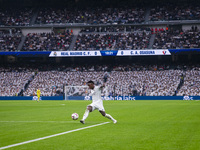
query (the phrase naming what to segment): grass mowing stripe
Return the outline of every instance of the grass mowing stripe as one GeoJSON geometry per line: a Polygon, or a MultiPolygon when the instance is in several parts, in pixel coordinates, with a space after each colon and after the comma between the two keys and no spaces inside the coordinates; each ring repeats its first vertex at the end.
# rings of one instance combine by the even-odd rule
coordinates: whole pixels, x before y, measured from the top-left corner
{"type": "Polygon", "coordinates": [[[67,134],[73,132],[82,130],[98,126],[110,123],[111,122],[106,122],[98,124],[85,127],[72,130],[56,134],[48,136],[35,139],[23,142],[10,145],[2,147],[0,147],[0,150],[1,150],[17,146],[30,143],[46,139],[53,137],[55,137],[61,135],[67,134]]]}
{"type": "Polygon", "coordinates": [[[79,122],[75,121],[77,122],[73,121],[0,121],[0,122],[5,123],[81,123],[79,122]]]}
{"type": "MultiPolygon", "coordinates": [[[[80,124],[80,122],[76,120],[72,121],[0,121],[0,123],[75,123],[80,124]]],[[[98,122],[96,121],[97,122],[93,121],[87,121],[87,123],[99,123],[99,120],[98,122]]]]}

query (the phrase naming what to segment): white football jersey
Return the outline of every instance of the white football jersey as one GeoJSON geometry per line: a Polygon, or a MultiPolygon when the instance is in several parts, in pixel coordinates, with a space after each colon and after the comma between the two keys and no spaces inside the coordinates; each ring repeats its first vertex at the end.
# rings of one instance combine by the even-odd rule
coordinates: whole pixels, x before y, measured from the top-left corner
{"type": "Polygon", "coordinates": [[[90,96],[92,96],[92,103],[101,103],[102,102],[101,95],[101,90],[100,86],[95,86],[94,89],[91,90],[91,92],[90,96]]]}

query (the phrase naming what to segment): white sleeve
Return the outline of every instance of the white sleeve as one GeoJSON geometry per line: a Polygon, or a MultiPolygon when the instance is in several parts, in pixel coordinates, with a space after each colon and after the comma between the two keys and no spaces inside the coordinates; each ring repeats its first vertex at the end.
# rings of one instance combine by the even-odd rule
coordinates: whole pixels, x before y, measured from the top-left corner
{"type": "Polygon", "coordinates": [[[94,94],[94,90],[93,89],[89,95],[90,96],[92,96],[94,94]]]}
{"type": "Polygon", "coordinates": [[[98,86],[98,90],[102,90],[104,88],[102,86],[98,86]]]}

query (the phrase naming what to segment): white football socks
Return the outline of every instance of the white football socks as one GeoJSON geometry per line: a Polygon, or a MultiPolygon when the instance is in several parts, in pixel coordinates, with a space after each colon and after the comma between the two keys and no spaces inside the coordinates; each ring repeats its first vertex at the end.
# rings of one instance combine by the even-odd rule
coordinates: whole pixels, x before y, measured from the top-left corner
{"type": "Polygon", "coordinates": [[[83,114],[83,119],[81,120],[85,121],[85,120],[88,116],[89,115],[89,111],[90,110],[86,109],[84,115],[83,114]]]}
{"type": "MultiPolygon", "coordinates": [[[[84,122],[89,115],[89,112],[91,112],[87,109],[86,109],[82,119],[84,122]]],[[[117,122],[110,114],[106,114],[105,117],[111,120],[115,123],[117,122]]]]}
{"type": "Polygon", "coordinates": [[[105,117],[113,121],[115,121],[115,120],[111,115],[107,114],[106,113],[105,117]]]}

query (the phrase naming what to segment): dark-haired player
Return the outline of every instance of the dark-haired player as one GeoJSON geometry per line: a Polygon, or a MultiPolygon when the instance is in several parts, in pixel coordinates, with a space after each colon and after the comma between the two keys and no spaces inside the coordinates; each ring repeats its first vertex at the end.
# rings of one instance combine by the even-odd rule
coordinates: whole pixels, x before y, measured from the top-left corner
{"type": "Polygon", "coordinates": [[[90,96],[92,96],[92,103],[89,105],[88,105],[86,110],[84,114],[82,119],[79,121],[84,124],[87,117],[88,117],[89,113],[95,110],[96,109],[98,109],[101,114],[105,117],[113,121],[113,123],[117,123],[117,120],[116,120],[110,115],[106,113],[105,114],[105,110],[103,104],[103,100],[101,98],[101,94],[102,90],[105,86],[105,82],[107,81],[107,76],[104,76],[104,84],[101,86],[95,86],[93,81],[90,81],[86,84],[88,84],[89,89],[91,89],[91,93],[90,96]]]}

